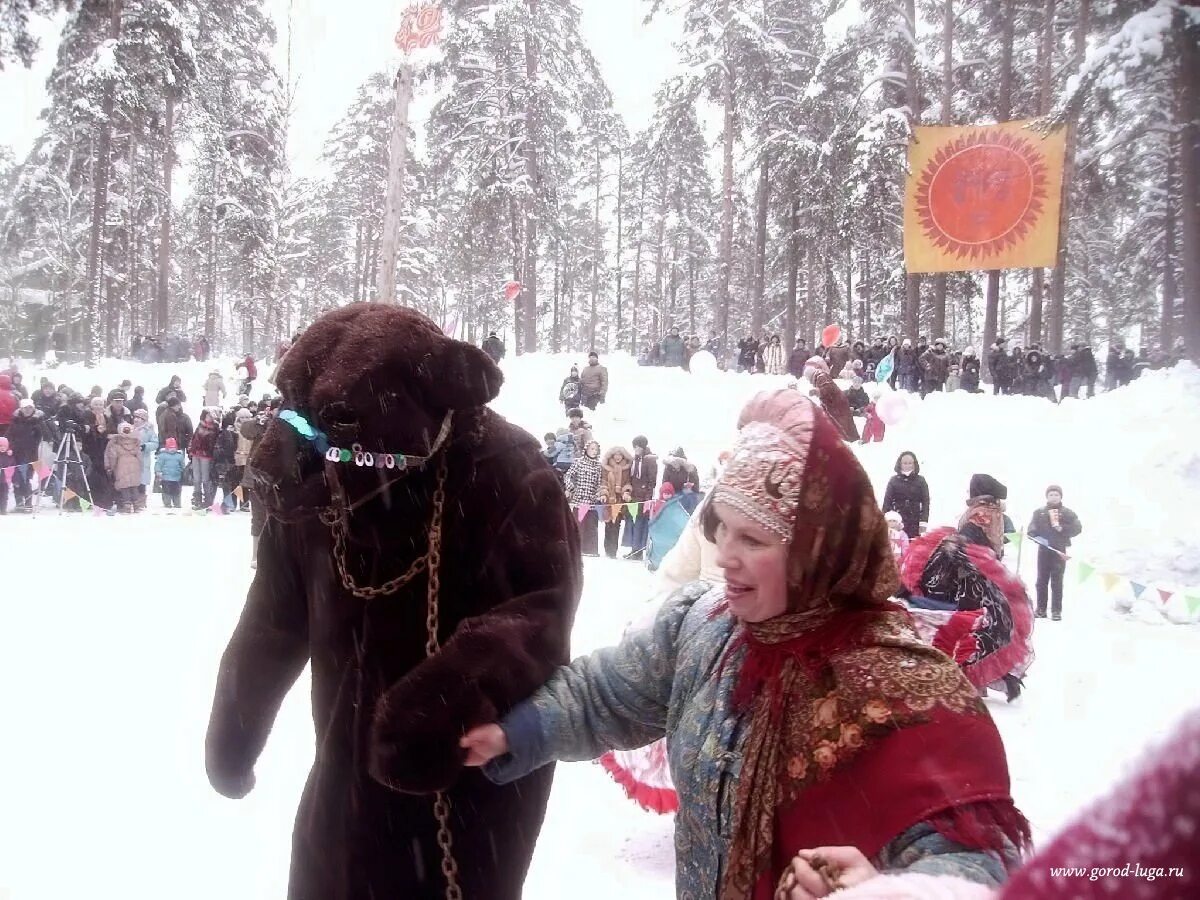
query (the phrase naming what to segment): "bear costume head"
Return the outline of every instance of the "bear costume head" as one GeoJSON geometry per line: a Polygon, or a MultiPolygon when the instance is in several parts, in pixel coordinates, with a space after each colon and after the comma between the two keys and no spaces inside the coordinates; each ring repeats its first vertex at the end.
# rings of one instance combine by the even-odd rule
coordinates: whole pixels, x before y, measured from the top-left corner
{"type": "MultiPolygon", "coordinates": [[[[499,368],[481,349],[445,336],[437,325],[416,310],[387,304],[355,303],[322,316],[303,333],[281,363],[275,378],[285,409],[293,410],[326,435],[330,445],[347,449],[359,444],[364,451],[426,457],[434,450],[448,413],[453,413],[450,442],[470,433],[477,423],[478,411],[497,395],[504,379],[499,368]]],[[[272,515],[287,519],[316,513],[333,502],[322,455],[315,446],[282,419],[273,419],[250,464],[253,486],[272,515]]],[[[402,470],[373,469],[340,464],[337,475],[350,501],[379,490],[382,480],[398,480],[407,474],[402,470]]]]}

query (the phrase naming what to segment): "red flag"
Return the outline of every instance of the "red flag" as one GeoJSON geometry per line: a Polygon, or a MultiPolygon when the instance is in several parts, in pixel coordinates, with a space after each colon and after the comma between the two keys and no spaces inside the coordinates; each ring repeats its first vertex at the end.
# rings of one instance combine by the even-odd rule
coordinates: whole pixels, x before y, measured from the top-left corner
{"type": "Polygon", "coordinates": [[[1162,602],[1164,605],[1169,602],[1169,601],[1173,595],[1173,593],[1165,589],[1159,588],[1158,591],[1160,595],[1162,602]]]}

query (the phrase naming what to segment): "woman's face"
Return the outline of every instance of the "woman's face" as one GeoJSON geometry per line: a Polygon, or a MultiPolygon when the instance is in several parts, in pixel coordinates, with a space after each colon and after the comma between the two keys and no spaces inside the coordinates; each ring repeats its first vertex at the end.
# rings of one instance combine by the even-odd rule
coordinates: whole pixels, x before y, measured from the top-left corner
{"type": "Polygon", "coordinates": [[[732,613],[744,622],[761,622],[782,615],[787,609],[787,564],[788,546],[776,535],[762,528],[751,519],[723,504],[715,504],[714,510],[719,522],[716,532],[717,564],[724,569],[726,580],[726,598],[732,613]]]}
{"type": "Polygon", "coordinates": [[[916,465],[915,459],[911,454],[906,454],[901,458],[900,465],[900,469],[902,473],[907,475],[911,474],[915,471],[916,465]]]}

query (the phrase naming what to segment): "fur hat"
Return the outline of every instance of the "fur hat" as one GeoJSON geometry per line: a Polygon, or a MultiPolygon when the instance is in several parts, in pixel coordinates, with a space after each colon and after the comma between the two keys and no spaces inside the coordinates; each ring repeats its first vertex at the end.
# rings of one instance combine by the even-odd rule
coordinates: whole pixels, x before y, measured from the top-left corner
{"type": "Polygon", "coordinates": [[[253,414],[246,408],[242,407],[237,410],[234,414],[234,422],[240,422],[253,418],[253,414]]]}
{"type": "Polygon", "coordinates": [[[18,405],[20,409],[32,409],[35,405],[32,400],[27,398],[24,398],[20,400],[18,405]]]}
{"type": "Polygon", "coordinates": [[[984,496],[990,496],[998,500],[1007,500],[1007,487],[988,474],[974,474],[970,480],[969,489],[969,498],[984,496]]]}
{"type": "Polygon", "coordinates": [[[1056,484],[1051,484],[1046,488],[1045,495],[1048,496],[1052,492],[1057,492],[1061,498],[1064,492],[1061,486],[1056,484]]]}
{"type": "Polygon", "coordinates": [[[121,435],[131,435],[133,432],[133,426],[129,423],[122,423],[118,430],[121,435]]]}
{"type": "Polygon", "coordinates": [[[895,510],[891,510],[884,515],[885,521],[893,528],[903,527],[903,519],[900,513],[895,510]]]}

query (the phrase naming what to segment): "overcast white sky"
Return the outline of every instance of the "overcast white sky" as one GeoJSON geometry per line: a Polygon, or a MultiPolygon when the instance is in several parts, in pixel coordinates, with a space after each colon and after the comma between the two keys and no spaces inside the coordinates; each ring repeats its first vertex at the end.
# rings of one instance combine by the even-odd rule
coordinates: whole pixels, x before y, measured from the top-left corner
{"type": "MultiPolygon", "coordinates": [[[[300,175],[312,172],[328,130],[351,103],[356,89],[373,71],[393,68],[398,58],[391,41],[406,3],[393,0],[267,0],[280,28],[277,62],[282,74],[285,59],[286,25],[290,1],[293,24],[293,77],[298,79],[297,109],[290,136],[293,170],[300,175]]],[[[641,23],[649,6],[646,0],[578,0],[582,9],[584,33],[631,131],[645,126],[653,108],[653,94],[663,80],[675,71],[677,58],[672,46],[678,35],[678,23],[667,16],[646,26],[641,23]]],[[[45,103],[45,80],[54,62],[60,20],[39,25],[43,48],[31,71],[15,67],[0,74],[0,145],[11,145],[19,161],[24,158],[39,130],[38,115],[45,103]]],[[[418,116],[429,105],[417,103],[418,116]]]]}

